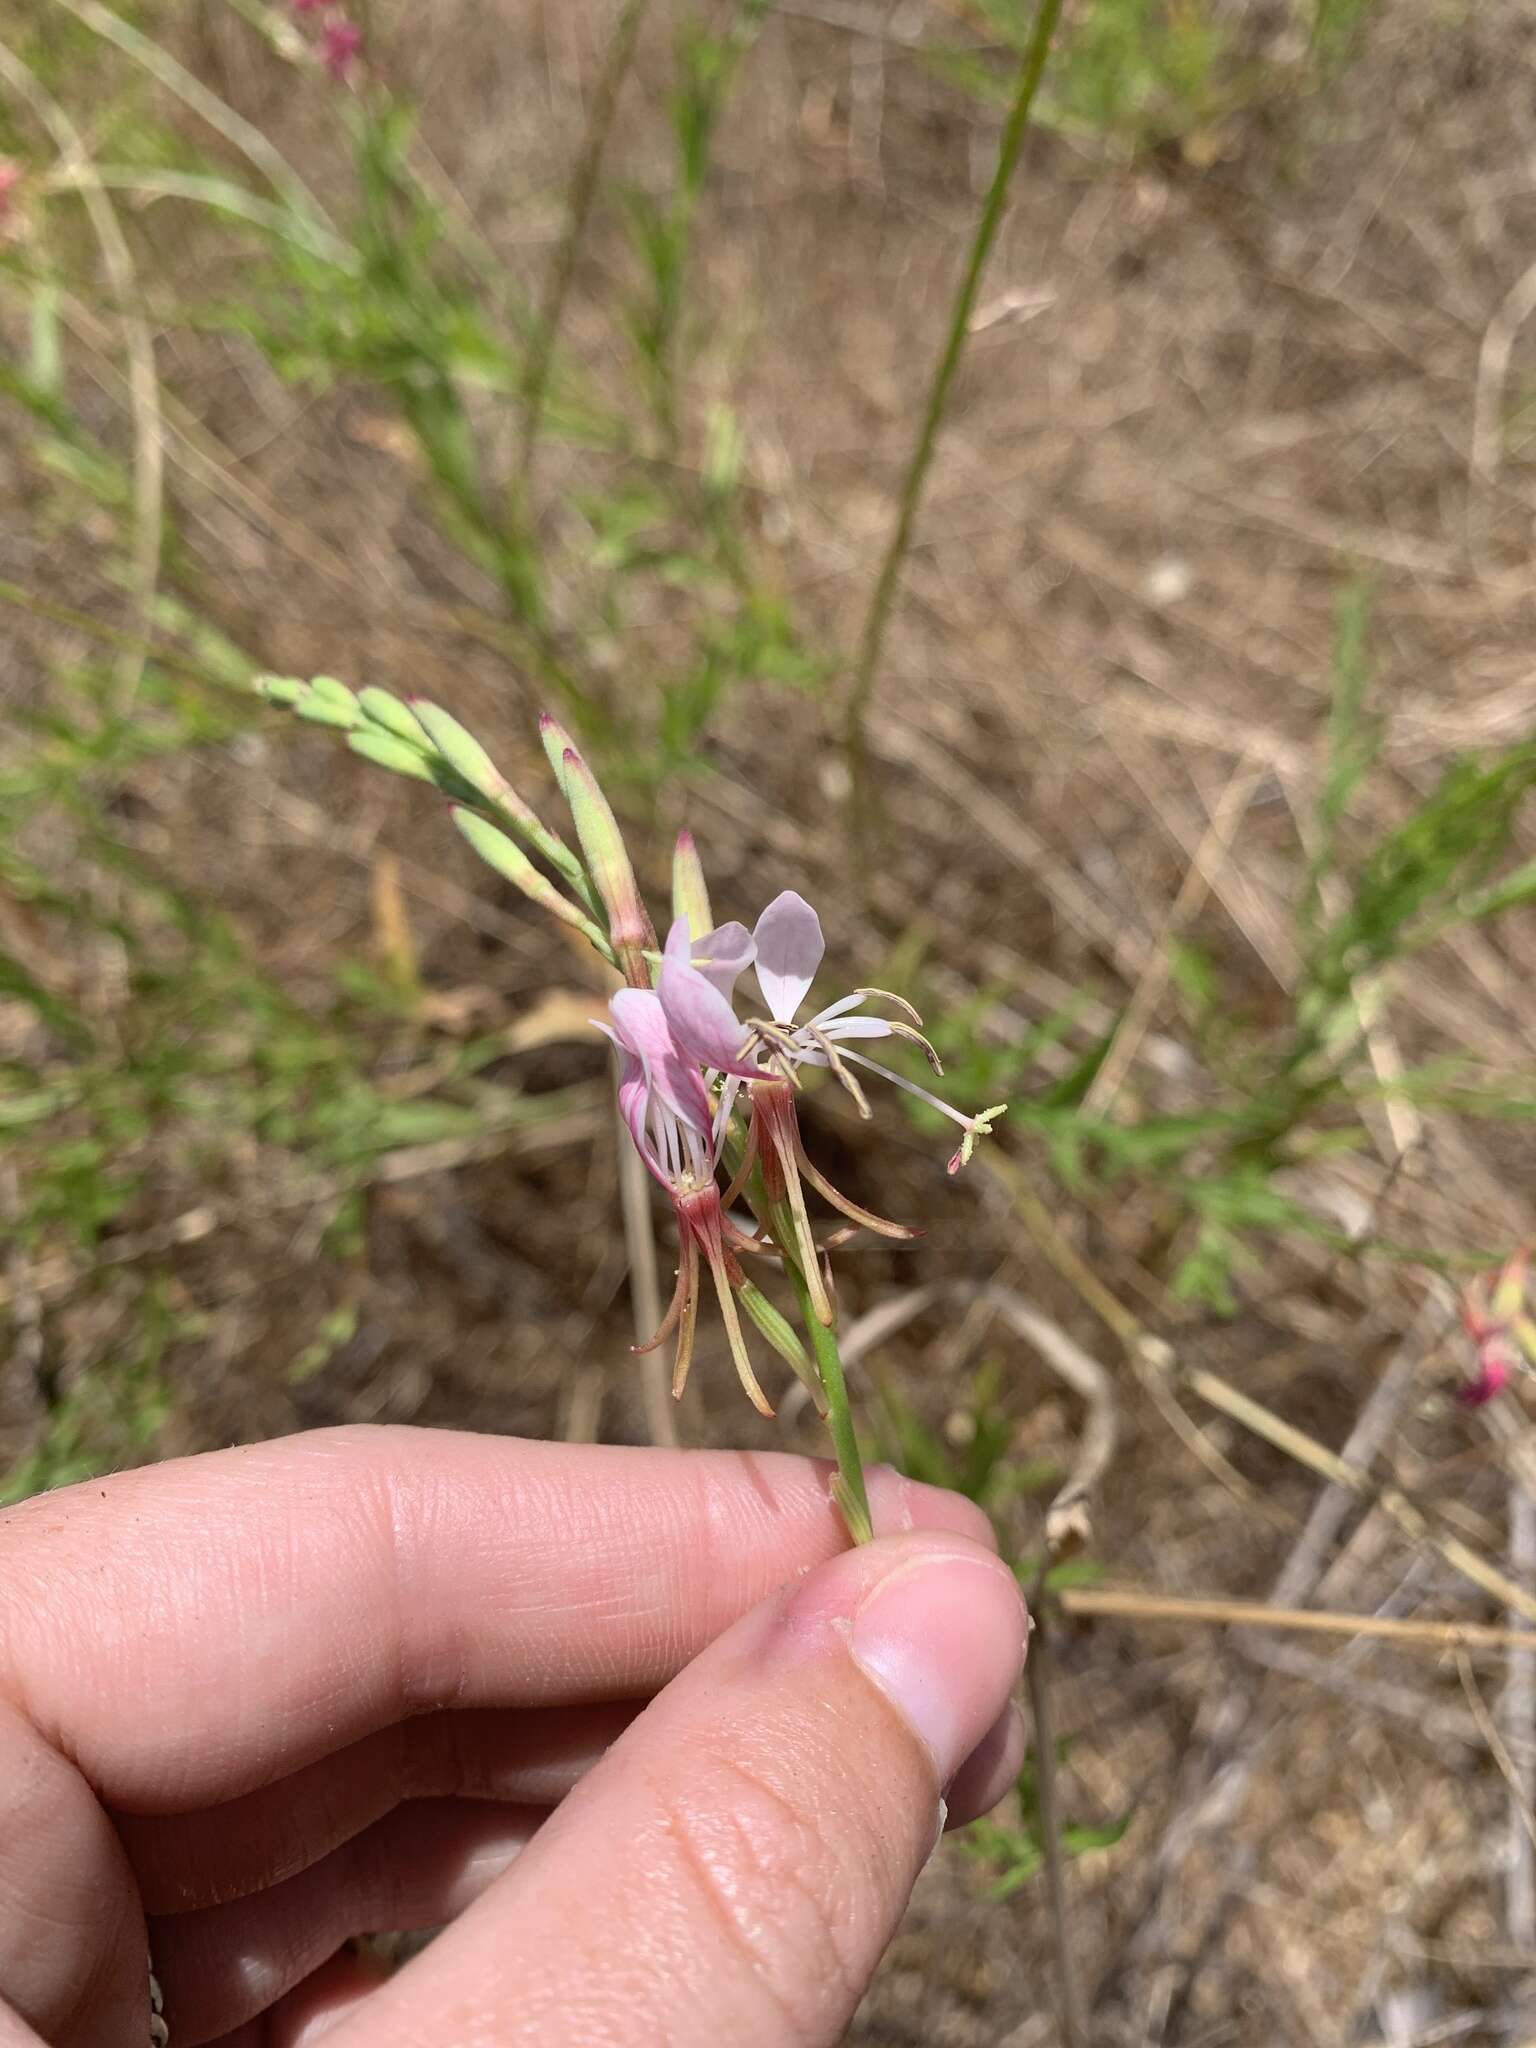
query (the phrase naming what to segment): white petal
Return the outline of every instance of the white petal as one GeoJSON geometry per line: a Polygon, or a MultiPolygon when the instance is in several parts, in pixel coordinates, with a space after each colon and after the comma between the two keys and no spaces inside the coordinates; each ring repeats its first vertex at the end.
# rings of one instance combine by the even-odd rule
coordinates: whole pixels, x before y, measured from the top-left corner
{"type": "Polygon", "coordinates": [[[809,990],[826,948],[816,911],[794,891],[784,891],[763,910],[754,929],[757,979],[773,1019],[789,1024],[809,990]]]}

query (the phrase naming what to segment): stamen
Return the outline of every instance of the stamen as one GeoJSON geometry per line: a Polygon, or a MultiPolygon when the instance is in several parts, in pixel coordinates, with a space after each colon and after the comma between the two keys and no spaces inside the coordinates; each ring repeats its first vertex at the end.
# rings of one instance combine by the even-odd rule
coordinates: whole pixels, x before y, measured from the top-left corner
{"type": "Polygon", "coordinates": [[[891,1033],[921,1048],[933,1072],[939,1076],[943,1076],[944,1068],[937,1050],[922,1032],[899,1021],[893,1021],[888,1024],[891,1033]]]}
{"type": "Polygon", "coordinates": [[[861,1119],[870,1120],[872,1113],[863,1089],[847,1067],[833,1040],[813,1021],[802,1029],[805,1036],[809,1036],[825,1054],[830,1072],[853,1099],[861,1119]]]}
{"type": "Polygon", "coordinates": [[[928,1090],[864,1055],[848,1051],[841,1056],[881,1075],[898,1087],[922,1100],[952,1120],[968,1129],[972,1127],[976,1120],[959,1111],[928,1090]]]}
{"type": "Polygon", "coordinates": [[[854,992],[859,999],[876,998],[892,1006],[907,1019],[912,1026],[920,1028],[923,1022],[922,1016],[912,1004],[893,992],[873,987],[863,987],[854,992]]]}

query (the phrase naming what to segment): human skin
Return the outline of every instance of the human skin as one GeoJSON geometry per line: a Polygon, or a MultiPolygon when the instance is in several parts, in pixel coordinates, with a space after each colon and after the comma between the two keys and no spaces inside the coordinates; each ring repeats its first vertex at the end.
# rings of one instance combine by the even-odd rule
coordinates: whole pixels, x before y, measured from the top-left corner
{"type": "Polygon", "coordinates": [[[196,1457],[42,1495],[0,1515],[0,2048],[135,2048],[147,2038],[146,1945],[153,1949],[174,2048],[401,2048],[539,2045],[800,2048],[838,2040],[896,1926],[947,1805],[951,1824],[987,1809],[1016,1775],[1023,1737],[1011,1699],[1026,1631],[1017,1589],[971,1504],[881,1470],[870,1475],[876,1542],[851,1552],[828,1500],[828,1468],[798,1457],[571,1446],[409,1429],[350,1427],[196,1457]],[[392,1978],[342,1946],[354,1933],[444,1924],[447,1930],[392,1978]]]}

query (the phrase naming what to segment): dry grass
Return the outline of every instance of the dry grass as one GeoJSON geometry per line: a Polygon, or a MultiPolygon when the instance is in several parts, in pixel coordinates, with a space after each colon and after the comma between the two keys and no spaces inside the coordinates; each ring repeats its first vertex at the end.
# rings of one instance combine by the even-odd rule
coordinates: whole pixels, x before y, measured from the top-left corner
{"type": "MultiPolygon", "coordinates": [[[[1536,356],[1514,319],[1536,250],[1536,115],[1520,63],[1536,14],[1523,0],[1461,12],[1394,0],[1330,96],[1232,119],[1198,167],[1174,149],[1119,168],[1058,137],[1033,137],[923,510],[870,731],[890,828],[875,869],[852,887],[826,705],[776,691],[734,700],[697,788],[663,790],[651,842],[658,855],[686,800],[724,915],[791,884],[820,901],[833,952],[870,976],[915,924],[945,998],[1000,986],[999,1033],[1049,1014],[1069,986],[1126,1012],[1118,1113],[1181,1105],[1198,1089],[1160,963],[1172,928],[1216,958],[1233,1009],[1274,1015],[1295,972],[1292,919],[1321,761],[1336,600],[1348,574],[1372,581],[1377,703],[1391,723],[1360,831],[1403,818],[1450,753],[1528,733],[1536,701],[1530,556],[1536,468],[1486,426],[1530,387],[1536,356]]],[[[361,1251],[341,1269],[314,1259],[324,1192],[253,1142],[205,1186],[196,1152],[144,1150],[142,1190],[103,1267],[154,1261],[200,1327],[173,1352],[172,1450],[361,1416],[541,1433],[641,1434],[599,1054],[563,1037],[515,1050],[517,1019],[585,971],[473,866],[447,825],[315,735],[272,726],[261,739],[135,769],[121,812],[124,837],[189,887],[209,888],[264,965],[302,1005],[327,998],[335,954],[375,942],[378,864],[393,857],[437,1037],[507,1031],[505,1070],[527,1089],[594,1086],[556,1127],[376,1166],[361,1251]],[[357,1308],[356,1332],[308,1379],[289,1372],[340,1291],[357,1308]]],[[[1326,2043],[1526,2039],[1533,1931],[1510,1919],[1509,1788],[1489,1750],[1490,1714],[1518,1771],[1536,1761],[1536,1727],[1502,1711],[1500,1662],[1479,1662],[1480,1715],[1453,1661],[1389,1643],[1098,1618],[1058,1628],[1056,1721],[1071,1738],[1065,1796],[1083,1819],[1135,1813],[1123,1843],[1068,1869],[1073,1941],[1098,2043],[1326,2043]]],[[[933,1226],[922,1247],[854,1252],[843,1284],[854,1312],[937,1278],[1012,1285],[1116,1373],[1121,1443],[1094,1521],[1094,1552],[1124,1585],[1358,1613],[1502,1622],[1501,1612],[1381,1503],[1395,1488],[1446,1538],[1498,1563],[1532,1449],[1522,1418],[1494,1428],[1451,1407],[1446,1323],[1423,1273],[1277,1247],[1229,1324],[1175,1303],[1156,1201],[1067,1205],[1026,1152],[949,1188],[932,1149],[892,1115],[868,1130],[823,1096],[811,1112],[837,1179],[933,1226]],[[1362,1507],[1351,1499],[1318,1556],[1294,1560],[1327,1481],[1146,1366],[1126,1315],[1325,1446],[1343,1445],[1406,1342],[1362,1507]],[[1027,1224],[1020,1179],[1122,1315],[1116,1331],[1027,1224]]],[[[738,409],[762,560],[822,641],[852,645],[987,165],[986,121],[917,62],[880,6],[864,35],[810,4],[771,19],[718,157],[696,280],[710,322],[696,385],[738,409]]],[[[423,518],[409,447],[363,397],[285,389],[235,345],[177,337],[168,465],[210,611],[270,666],[423,690],[454,706],[513,776],[536,780],[528,680],[459,620],[487,596],[423,518]]],[[[419,90],[442,183],[524,275],[544,259],[612,10],[439,4],[394,55],[419,90]]],[[[985,1909],[974,1869],[949,1851],[928,1871],[854,2039],[1050,2048],[1050,1940],[1041,1889],[985,1909]]],[[[1400,1240],[1452,1249],[1532,1236],[1536,1157],[1519,1124],[1478,1133],[1421,1112],[1375,1120],[1375,1149],[1312,1168],[1309,1199],[1400,1240]]],[[[1509,1069],[1535,1060],[1536,933],[1528,916],[1441,950],[1402,986],[1371,1051],[1381,1063],[1467,1049],[1509,1069]]],[[[888,1339],[881,1365],[941,1429],[977,1357],[1001,1361],[1022,1453],[1071,1465],[1083,1407],[1016,1335],[931,1311],[888,1339]]],[[[211,11],[189,29],[187,59],[325,187],[328,141],[305,100],[244,58],[238,25],[211,11]]],[[[116,1295],[65,1257],[3,1278],[22,1341],[43,1312],[61,1374],[111,1346],[116,1295]]],[[[28,520],[26,475],[6,458],[3,574],[104,608],[84,536],[62,555],[28,520]]],[[[574,280],[569,337],[599,380],[622,381],[607,316],[625,264],[612,222],[599,222],[574,280]]],[[[812,1415],[760,1426],[703,1357],[681,1421],[685,1439],[820,1446],[812,1415]]],[[[661,176],[664,9],[657,9],[613,142],[626,176],[661,176]]],[[[123,998],[109,957],[58,958],[14,916],[42,974],[109,1023],[123,998]]],[[[13,1366],[0,1389],[0,1452],[21,1451],[38,1427],[31,1375],[13,1366]]],[[[558,522],[592,460],[551,448],[540,471],[558,522]]],[[[659,598],[631,630],[664,656],[679,627],[659,598]]],[[[6,687],[24,701],[42,686],[18,644],[6,687]]],[[[196,275],[197,233],[173,259],[196,275]]]]}

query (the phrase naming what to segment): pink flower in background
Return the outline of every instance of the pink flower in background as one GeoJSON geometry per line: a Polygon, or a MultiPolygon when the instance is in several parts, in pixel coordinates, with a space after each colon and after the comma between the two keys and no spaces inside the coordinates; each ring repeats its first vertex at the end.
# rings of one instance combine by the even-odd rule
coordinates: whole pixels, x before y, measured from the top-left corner
{"type": "Polygon", "coordinates": [[[0,224],[4,223],[11,215],[14,205],[14,196],[22,181],[24,173],[21,165],[12,159],[0,158],[0,224]]]}
{"type": "Polygon", "coordinates": [[[1499,1272],[1476,1277],[1466,1289],[1462,1314],[1463,1325],[1475,1348],[1475,1371],[1458,1391],[1458,1400],[1467,1407],[1481,1407],[1498,1396],[1518,1371],[1536,1369],[1536,1322],[1529,1305],[1531,1247],[1518,1250],[1499,1272]]]}
{"type": "Polygon", "coordinates": [[[1473,1408],[1487,1404],[1499,1395],[1508,1384],[1512,1374],[1512,1364],[1499,1346],[1485,1343],[1479,1350],[1477,1373],[1458,1389],[1457,1398],[1464,1407],[1473,1408]]]}
{"type": "Polygon", "coordinates": [[[292,11],[299,16],[323,13],[333,4],[335,0],[290,0],[292,11]]]}
{"type": "Polygon", "coordinates": [[[346,82],[361,53],[363,42],[362,29],[346,18],[342,17],[326,23],[322,31],[319,47],[321,60],[332,79],[340,85],[346,82]]]}

